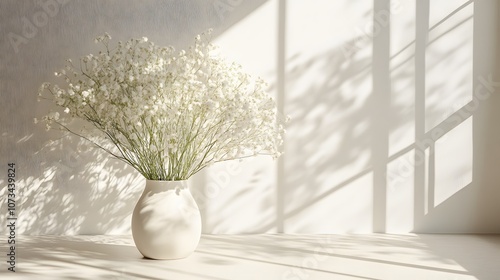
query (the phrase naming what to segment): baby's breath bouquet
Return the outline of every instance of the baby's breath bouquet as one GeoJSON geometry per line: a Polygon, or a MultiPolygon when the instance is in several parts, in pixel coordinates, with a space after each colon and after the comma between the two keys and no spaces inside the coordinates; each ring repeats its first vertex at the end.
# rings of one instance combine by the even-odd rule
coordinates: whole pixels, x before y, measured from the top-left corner
{"type": "Polygon", "coordinates": [[[40,87],[39,98],[52,100],[61,110],[52,112],[42,118],[48,128],[59,128],[70,132],[90,141],[113,156],[126,162],[149,180],[185,180],[212,163],[262,154],[278,157],[284,129],[279,120],[275,103],[265,92],[266,84],[259,78],[254,78],[242,71],[241,65],[227,62],[222,58],[213,54],[214,47],[209,41],[209,32],[196,36],[194,44],[187,50],[176,51],[173,47],[162,47],[149,42],[147,38],[134,39],[111,46],[111,37],[107,34],[97,38],[95,42],[103,44],[103,50],[95,55],[89,54],[76,63],[68,60],[65,68],[54,74],[64,80],[64,86],[45,83],[40,87]],[[88,125],[77,129],[72,120],[84,120],[88,125]]]}

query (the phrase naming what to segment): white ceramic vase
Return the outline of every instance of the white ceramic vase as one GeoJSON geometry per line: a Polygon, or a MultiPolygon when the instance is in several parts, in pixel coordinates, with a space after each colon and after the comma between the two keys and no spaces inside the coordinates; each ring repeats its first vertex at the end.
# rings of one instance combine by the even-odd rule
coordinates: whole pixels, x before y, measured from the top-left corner
{"type": "Polygon", "coordinates": [[[144,257],[152,259],[179,259],[189,256],[196,248],[199,242],[201,234],[201,218],[199,209],[192,195],[187,186],[187,181],[161,181],[147,180],[145,188],[141,196],[134,209],[132,217],[132,233],[135,244],[138,249],[144,257]]]}

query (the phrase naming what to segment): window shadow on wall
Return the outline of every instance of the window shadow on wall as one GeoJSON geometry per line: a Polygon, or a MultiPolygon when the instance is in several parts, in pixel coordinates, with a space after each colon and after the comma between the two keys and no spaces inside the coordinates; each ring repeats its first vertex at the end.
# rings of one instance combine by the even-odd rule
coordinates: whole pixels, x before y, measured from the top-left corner
{"type": "MultiPolygon", "coordinates": [[[[354,54],[346,56],[345,46],[356,46],[359,38],[338,47],[309,56],[303,54],[277,53],[286,58],[281,60],[281,83],[276,85],[283,111],[293,115],[288,130],[285,153],[278,166],[277,222],[258,228],[264,231],[275,227],[284,232],[357,232],[373,231],[378,232],[439,231],[466,232],[472,228],[478,216],[476,196],[480,187],[472,179],[478,171],[474,163],[483,159],[484,154],[478,156],[476,152],[480,147],[472,140],[482,138],[474,115],[481,114],[487,101],[476,93],[482,77],[473,74],[473,0],[443,5],[416,0],[414,10],[414,22],[404,31],[416,35],[411,42],[398,48],[393,48],[393,40],[400,40],[401,34],[391,34],[391,13],[382,13],[390,9],[391,1],[375,0],[372,9],[365,18],[379,28],[354,54]],[[451,218],[456,210],[462,213],[462,220],[451,218]],[[385,23],[380,20],[381,14],[386,16],[385,23]]],[[[280,51],[286,51],[287,35],[297,31],[279,26],[280,51]]],[[[287,17],[286,1],[282,1],[279,17],[287,17]]],[[[280,24],[299,19],[279,19],[280,24]]]]}

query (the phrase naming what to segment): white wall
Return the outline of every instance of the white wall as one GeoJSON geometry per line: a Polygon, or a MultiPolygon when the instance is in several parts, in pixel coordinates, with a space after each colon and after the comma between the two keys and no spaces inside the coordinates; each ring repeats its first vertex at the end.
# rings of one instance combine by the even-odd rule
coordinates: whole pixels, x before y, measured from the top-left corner
{"type": "Polygon", "coordinates": [[[129,232],[131,211],[142,190],[143,180],[134,171],[78,139],[33,125],[32,118],[42,116],[49,105],[37,102],[37,88],[42,82],[53,80],[53,72],[61,67],[67,58],[77,58],[95,50],[93,38],[107,31],[117,40],[146,36],[158,44],[184,47],[198,33],[214,27],[215,40],[229,58],[239,61],[249,71],[266,79],[270,84],[270,93],[276,96],[280,110],[292,117],[287,136],[284,156],[277,161],[261,158],[218,164],[196,175],[190,182],[202,211],[204,231],[208,233],[246,233],[269,232],[307,233],[366,232],[500,232],[500,190],[499,186],[500,136],[499,84],[484,81],[499,81],[499,4],[496,0],[454,1],[366,0],[353,1],[299,0],[132,1],[71,1],[67,0],[21,1],[0,1],[0,73],[1,127],[0,180],[1,190],[0,223],[6,223],[6,183],[8,162],[16,162],[19,225],[18,234],[121,234],[129,232]]]}

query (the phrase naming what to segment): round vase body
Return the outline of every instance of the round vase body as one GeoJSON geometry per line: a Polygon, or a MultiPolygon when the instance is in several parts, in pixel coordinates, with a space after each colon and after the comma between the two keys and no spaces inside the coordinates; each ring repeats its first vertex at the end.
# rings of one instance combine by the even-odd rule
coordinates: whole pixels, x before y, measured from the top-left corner
{"type": "Polygon", "coordinates": [[[154,259],[179,259],[189,256],[196,248],[199,242],[201,234],[201,218],[199,209],[192,195],[187,186],[187,181],[161,181],[147,180],[145,188],[134,209],[132,217],[132,233],[135,244],[138,249],[144,257],[154,259]]]}

